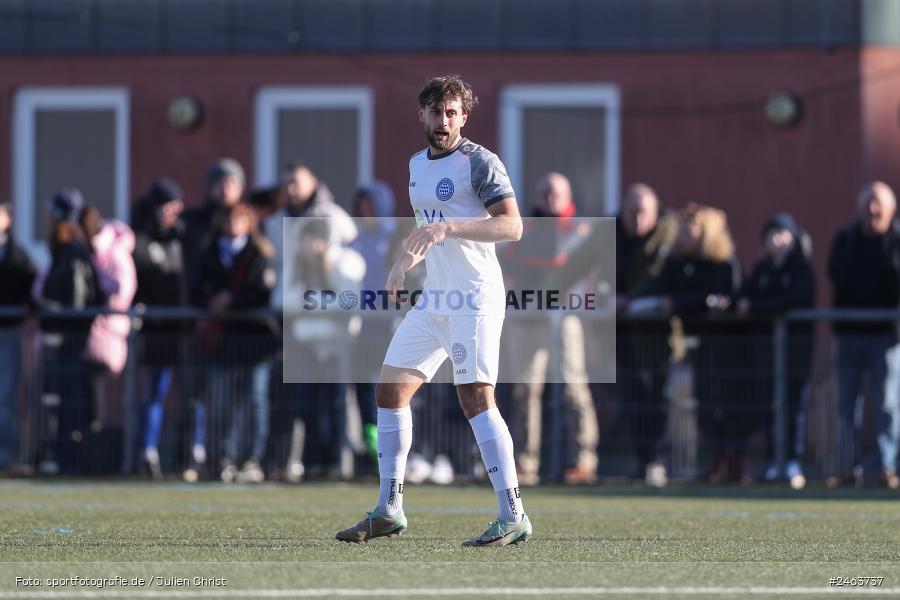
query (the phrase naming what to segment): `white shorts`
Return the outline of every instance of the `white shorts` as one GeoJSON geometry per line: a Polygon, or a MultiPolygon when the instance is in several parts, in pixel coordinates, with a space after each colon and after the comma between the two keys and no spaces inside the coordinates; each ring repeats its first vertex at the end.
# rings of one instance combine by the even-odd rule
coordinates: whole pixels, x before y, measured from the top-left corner
{"type": "Polygon", "coordinates": [[[440,315],[419,309],[411,309],[405,316],[392,338],[384,360],[384,365],[420,371],[429,382],[448,357],[452,357],[453,379],[455,385],[481,382],[497,385],[501,333],[504,315],[440,315]]]}

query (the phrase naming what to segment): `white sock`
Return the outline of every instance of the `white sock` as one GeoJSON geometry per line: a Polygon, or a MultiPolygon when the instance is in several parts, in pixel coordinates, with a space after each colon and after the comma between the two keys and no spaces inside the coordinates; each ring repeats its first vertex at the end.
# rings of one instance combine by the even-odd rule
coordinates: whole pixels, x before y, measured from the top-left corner
{"type": "Polygon", "coordinates": [[[498,409],[494,407],[469,420],[479,446],[482,458],[498,500],[499,516],[504,521],[518,523],[524,518],[524,510],[520,496],[513,451],[513,442],[507,426],[498,409]]]}
{"type": "Polygon", "coordinates": [[[406,469],[407,458],[412,442],[412,414],[409,406],[403,408],[395,409],[377,408],[378,456],[380,479],[380,491],[376,510],[390,515],[402,512],[403,483],[406,469]]]}

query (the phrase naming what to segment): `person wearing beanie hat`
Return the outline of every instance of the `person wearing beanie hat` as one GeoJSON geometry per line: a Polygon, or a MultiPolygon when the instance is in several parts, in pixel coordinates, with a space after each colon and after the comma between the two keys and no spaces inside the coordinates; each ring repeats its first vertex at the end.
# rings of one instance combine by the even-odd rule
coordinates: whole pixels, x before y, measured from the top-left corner
{"type": "MultiPolygon", "coordinates": [[[[192,285],[204,277],[201,265],[201,261],[209,246],[216,244],[216,237],[213,231],[215,217],[223,207],[232,207],[240,202],[244,194],[245,172],[239,162],[231,158],[219,158],[207,170],[204,182],[205,188],[205,197],[202,205],[187,210],[180,216],[185,230],[181,238],[181,255],[184,259],[183,271],[185,280],[192,285]]],[[[195,481],[205,467],[206,457],[204,444],[205,428],[204,406],[200,400],[203,394],[206,383],[197,376],[196,371],[187,370],[184,383],[185,395],[195,406],[194,439],[191,465],[184,473],[184,478],[188,481],[195,481]]],[[[205,304],[198,304],[198,308],[206,308],[205,304]]]]}
{"type": "MultiPolygon", "coordinates": [[[[754,320],[747,322],[745,333],[754,340],[748,347],[759,351],[746,353],[745,359],[753,364],[745,367],[761,374],[772,374],[769,365],[771,360],[770,345],[773,317],[793,309],[813,308],[815,299],[815,278],[811,262],[804,249],[804,234],[789,213],[777,213],[768,218],[761,229],[763,256],[754,266],[751,274],[738,294],[735,309],[739,317],[754,316],[754,320]]],[[[775,382],[772,376],[759,376],[750,381],[752,406],[741,418],[749,423],[748,429],[765,426],[768,464],[763,478],[770,481],[786,478],[794,489],[802,489],[806,483],[802,463],[805,447],[805,422],[804,389],[811,373],[814,328],[811,323],[792,323],[788,329],[788,374],[785,414],[786,434],[785,438],[786,462],[784,472],[775,461],[776,416],[772,410],[772,399],[775,382]]]]}
{"type": "MultiPolygon", "coordinates": [[[[85,234],[79,223],[85,203],[81,192],[75,188],[63,188],[51,197],[47,205],[50,223],[49,234],[49,245],[51,253],[51,264],[48,270],[36,281],[34,293],[35,297],[55,305],[79,308],[102,303],[102,294],[96,293],[96,281],[93,275],[93,268],[83,269],[83,263],[90,263],[90,253],[85,234]],[[74,281],[83,277],[85,281],[74,281]]],[[[75,328],[83,328],[83,324],[76,324],[75,328]]]]}
{"type": "Polygon", "coordinates": [[[794,241],[799,249],[808,257],[812,255],[812,244],[810,236],[798,226],[795,220],[790,214],[781,212],[773,214],[764,224],[761,233],[762,240],[765,241],[766,237],[772,230],[779,229],[784,230],[791,233],[794,241]]]}
{"type": "Polygon", "coordinates": [[[131,226],[135,234],[158,225],[159,217],[159,212],[166,204],[176,203],[179,208],[176,216],[181,214],[183,207],[183,193],[177,182],[167,177],[157,177],[150,186],[137,201],[132,212],[131,226]]]}
{"type": "Polygon", "coordinates": [[[54,194],[48,203],[48,211],[51,218],[54,222],[77,222],[84,204],[84,199],[82,193],[76,188],[63,188],[54,194]]]}
{"type": "MultiPolygon", "coordinates": [[[[48,244],[51,256],[51,265],[36,279],[32,292],[35,301],[40,307],[81,309],[105,305],[106,298],[91,256],[89,243],[79,222],[85,199],[77,189],[67,188],[59,191],[47,202],[50,223],[48,244]]],[[[41,317],[42,331],[62,334],[60,346],[44,348],[45,364],[57,366],[45,377],[43,393],[54,394],[60,398],[57,419],[57,436],[55,454],[42,457],[45,462],[52,463],[55,459],[60,473],[76,473],[85,466],[78,461],[80,444],[90,425],[92,404],[86,394],[88,374],[83,356],[94,318],[72,319],[41,317]]]]}
{"type": "MultiPolygon", "coordinates": [[[[182,240],[184,229],[180,216],[183,210],[182,191],[178,183],[167,177],[158,177],[151,184],[138,203],[146,218],[137,233],[134,255],[138,284],[134,304],[155,307],[175,307],[183,305],[187,295],[183,258],[182,240]]],[[[139,352],[139,367],[146,375],[141,393],[142,430],[141,435],[141,463],[153,478],[162,478],[159,445],[163,423],[163,404],[174,381],[175,369],[179,356],[178,338],[180,323],[149,318],[144,320],[141,352],[139,352]]]]}
{"type": "Polygon", "coordinates": [[[178,183],[168,177],[163,176],[155,179],[146,193],[144,197],[145,201],[151,206],[157,208],[169,202],[182,200],[183,196],[182,190],[178,183]]]}
{"type": "Polygon", "coordinates": [[[225,157],[218,160],[211,165],[207,173],[207,187],[211,186],[219,181],[226,176],[232,176],[237,178],[243,186],[245,183],[245,174],[243,168],[237,160],[225,157]]]}
{"type": "Polygon", "coordinates": [[[139,210],[145,214],[141,226],[135,225],[136,240],[135,257],[138,275],[138,289],[134,302],[158,306],[177,306],[182,304],[187,294],[183,290],[183,257],[182,240],[184,232],[184,225],[180,218],[184,207],[181,189],[177,182],[167,177],[159,177],[153,181],[138,203],[139,210]]]}
{"type": "Polygon", "coordinates": [[[183,241],[184,256],[189,258],[186,268],[189,280],[194,280],[199,277],[197,259],[202,253],[203,247],[208,241],[216,213],[223,206],[233,206],[241,200],[244,192],[245,175],[242,166],[236,160],[229,158],[222,158],[215,161],[207,171],[205,181],[205,197],[202,205],[185,211],[182,217],[185,229],[183,241]]]}
{"type": "Polygon", "coordinates": [[[236,204],[241,198],[246,184],[244,169],[236,160],[229,158],[223,158],[216,161],[207,171],[206,184],[207,198],[214,198],[221,204],[229,206],[236,204]]]}
{"type": "Polygon", "coordinates": [[[777,229],[783,229],[788,231],[796,237],[799,237],[799,230],[794,219],[790,214],[781,212],[782,213],[776,213],[769,217],[764,224],[761,233],[761,234],[764,239],[770,231],[777,229]]]}

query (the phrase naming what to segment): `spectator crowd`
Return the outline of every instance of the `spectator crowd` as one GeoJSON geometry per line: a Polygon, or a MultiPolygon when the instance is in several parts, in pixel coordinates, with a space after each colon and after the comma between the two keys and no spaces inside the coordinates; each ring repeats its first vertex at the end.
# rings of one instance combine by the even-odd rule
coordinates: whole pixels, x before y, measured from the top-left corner
{"type": "MultiPolygon", "coordinates": [[[[166,176],[154,179],[133,206],[130,225],[106,217],[75,188],[60,189],[47,203],[49,264],[40,272],[14,237],[12,204],[0,201],[0,310],[0,436],[0,472],[81,473],[91,463],[90,440],[122,411],[122,374],[132,365],[138,430],[132,451],[142,473],[158,479],[175,469],[188,481],[215,477],[227,482],[257,482],[276,477],[289,481],[336,472],[346,440],[369,470],[377,453],[373,385],[377,372],[349,387],[339,380],[283,384],[282,331],[305,353],[305,368],[327,374],[340,350],[333,342],[355,326],[353,320],[282,318],[282,308],[300,306],[306,289],[379,289],[407,230],[391,220],[397,208],[392,188],[378,180],[361,186],[347,202],[349,214],[305,163],[287,164],[275,189],[248,194],[242,165],[226,157],[208,168],[204,201],[188,209],[180,185],[166,176]],[[32,348],[22,340],[33,340],[43,366],[29,373],[40,393],[40,415],[19,403],[23,362],[32,348]],[[347,421],[346,394],[355,396],[357,427],[347,421]],[[41,439],[24,453],[21,441],[25,429],[41,439]],[[179,316],[188,306],[202,311],[202,318],[179,316]],[[288,442],[275,450],[273,436],[288,442]]],[[[788,481],[796,489],[806,485],[807,418],[817,329],[811,321],[791,321],[786,328],[785,378],[777,382],[772,357],[773,319],[787,311],[814,307],[817,283],[811,261],[812,242],[789,213],[772,214],[760,227],[760,258],[746,273],[738,261],[725,212],[707,205],[665,209],[651,186],[637,182],[627,187],[615,225],[616,386],[591,385],[589,343],[593,325],[569,313],[554,333],[547,320],[526,316],[508,321],[503,345],[517,371],[497,395],[512,414],[520,483],[536,484],[547,471],[542,462],[551,358],[558,359],[566,437],[564,480],[572,484],[593,483],[602,464],[600,396],[611,396],[636,464],[632,477],[660,487],[669,480],[674,365],[689,365],[702,456],[709,462],[695,476],[710,482],[788,481]],[[754,473],[749,460],[753,440],[762,438],[765,467],[754,473]],[[783,383],[783,424],[773,407],[776,387],[783,383]],[[778,461],[780,432],[785,461],[778,461]]],[[[837,398],[832,446],[836,457],[826,483],[837,485],[877,481],[892,489],[900,488],[896,465],[900,435],[900,349],[896,320],[837,320],[832,327],[837,398]],[[877,456],[867,456],[863,415],[872,412],[877,456]]],[[[593,265],[614,246],[607,232],[578,217],[571,183],[562,173],[547,173],[537,184],[523,241],[501,252],[509,288],[537,278],[551,289],[572,289],[590,280],[593,265]]],[[[897,309],[900,304],[900,233],[893,190],[875,181],[859,192],[856,218],[834,236],[828,255],[828,274],[835,309],[897,309]]],[[[449,482],[460,458],[451,463],[438,443],[431,446],[435,481],[449,482]]],[[[362,325],[378,335],[390,336],[388,321],[362,325]]],[[[416,455],[410,468],[428,459],[416,455]]]]}

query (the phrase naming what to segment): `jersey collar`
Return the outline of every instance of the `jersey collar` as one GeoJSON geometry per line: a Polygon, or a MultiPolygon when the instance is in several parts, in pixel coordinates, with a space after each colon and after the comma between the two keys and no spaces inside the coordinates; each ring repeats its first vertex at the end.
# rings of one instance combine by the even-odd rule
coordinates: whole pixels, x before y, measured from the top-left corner
{"type": "Polygon", "coordinates": [[[430,145],[426,150],[426,156],[428,160],[438,160],[446,157],[451,155],[457,151],[463,144],[469,141],[465,138],[460,136],[460,140],[454,148],[444,153],[437,155],[431,155],[430,150],[430,145]]]}

